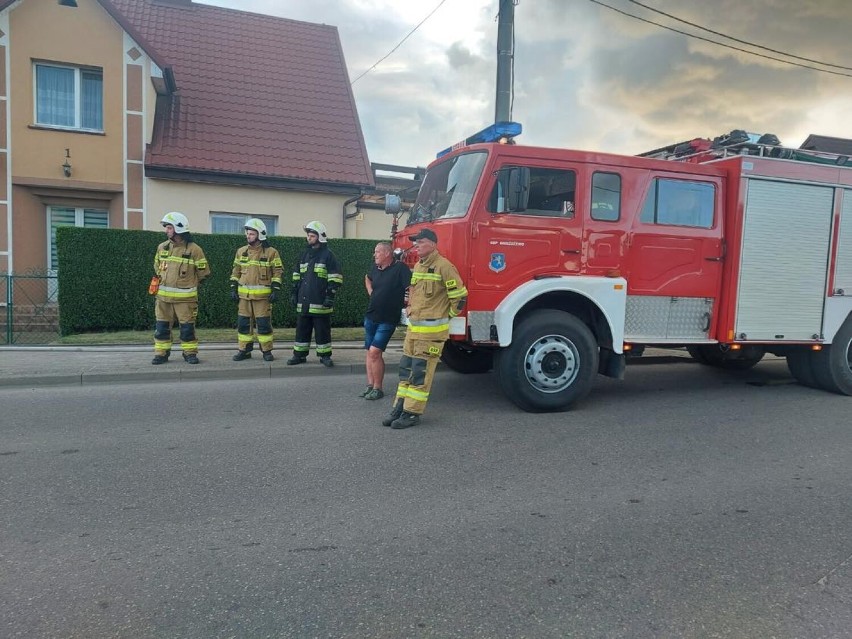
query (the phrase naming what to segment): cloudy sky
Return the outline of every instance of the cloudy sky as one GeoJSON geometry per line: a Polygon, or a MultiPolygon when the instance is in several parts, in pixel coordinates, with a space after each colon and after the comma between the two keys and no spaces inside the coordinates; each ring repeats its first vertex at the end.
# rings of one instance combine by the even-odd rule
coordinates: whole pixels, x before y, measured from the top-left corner
{"type": "MultiPolygon", "coordinates": [[[[632,0],[520,0],[515,8],[515,66],[513,118],[525,127],[519,143],[633,154],[695,137],[714,137],[734,129],[775,133],[786,146],[798,146],[811,133],[852,139],[852,0],[641,0],[643,6],[632,0]],[[699,40],[619,13],[613,9],[699,36],[789,62],[779,62],[699,40]],[[646,7],[764,48],[756,48],[677,21],[646,7]]],[[[352,81],[390,51],[432,11],[436,11],[395,52],[352,85],[371,162],[425,166],[437,152],[494,121],[498,0],[195,0],[208,4],[337,26],[352,81]]]]}

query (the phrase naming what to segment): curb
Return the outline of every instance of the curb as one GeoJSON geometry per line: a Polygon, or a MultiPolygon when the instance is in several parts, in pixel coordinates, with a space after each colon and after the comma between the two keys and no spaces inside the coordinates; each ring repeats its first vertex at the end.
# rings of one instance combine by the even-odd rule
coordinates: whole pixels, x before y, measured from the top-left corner
{"type": "MultiPolygon", "coordinates": [[[[283,368],[271,365],[244,369],[235,375],[234,369],[215,368],[210,370],[198,369],[181,369],[168,371],[117,373],[80,373],[61,375],[49,375],[14,377],[0,380],[0,388],[15,388],[41,386],[71,386],[149,382],[189,382],[243,379],[281,379],[289,377],[321,377],[351,375],[366,375],[366,367],[362,364],[338,364],[330,370],[318,364],[310,367],[293,367],[283,368]]],[[[398,364],[389,364],[385,367],[386,375],[394,376],[398,374],[398,364]]]]}

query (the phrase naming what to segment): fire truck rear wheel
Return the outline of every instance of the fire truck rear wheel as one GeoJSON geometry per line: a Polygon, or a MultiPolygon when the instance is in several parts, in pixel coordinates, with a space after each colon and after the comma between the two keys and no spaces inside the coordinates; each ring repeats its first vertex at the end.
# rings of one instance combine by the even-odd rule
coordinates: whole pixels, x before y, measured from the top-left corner
{"type": "Polygon", "coordinates": [[[502,391],[515,405],[528,412],[546,412],[563,410],[590,392],[598,367],[599,349],[591,330],[574,315],[559,310],[539,310],[528,315],[516,328],[511,345],[499,351],[494,363],[498,382],[502,391]]]}
{"type": "Polygon", "coordinates": [[[802,385],[812,388],[820,388],[815,376],[812,366],[813,353],[809,349],[801,348],[787,354],[786,357],[788,368],[795,379],[802,385]]]}
{"type": "Polygon", "coordinates": [[[821,351],[812,353],[812,367],[818,385],[825,390],[846,395],[852,395],[852,316],[849,316],[833,339],[832,344],[824,346],[821,351]]]}

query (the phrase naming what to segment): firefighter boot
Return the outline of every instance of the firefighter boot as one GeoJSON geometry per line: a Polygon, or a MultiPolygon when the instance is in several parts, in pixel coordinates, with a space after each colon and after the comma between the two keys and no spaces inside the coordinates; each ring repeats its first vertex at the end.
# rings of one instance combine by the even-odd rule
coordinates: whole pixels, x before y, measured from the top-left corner
{"type": "Polygon", "coordinates": [[[242,361],[246,359],[251,359],[251,350],[238,350],[238,353],[233,356],[233,361],[242,361]]]}
{"type": "Polygon", "coordinates": [[[263,357],[263,360],[269,362],[274,361],[274,357],[271,350],[269,351],[265,351],[262,353],[263,357]]]}
{"type": "Polygon", "coordinates": [[[197,354],[193,353],[188,354],[184,352],[183,357],[186,363],[189,364],[194,365],[199,363],[199,358],[198,360],[197,354]]]}
{"type": "Polygon", "coordinates": [[[333,360],[332,362],[331,356],[324,356],[320,357],[320,362],[324,367],[329,368],[333,367],[334,365],[333,360]]]}
{"type": "Polygon", "coordinates": [[[382,425],[386,427],[390,427],[393,423],[396,420],[401,417],[403,410],[404,398],[398,398],[391,411],[389,415],[382,421],[382,425]]]}
{"type": "Polygon", "coordinates": [[[391,425],[391,429],[405,429],[419,424],[420,419],[420,415],[403,411],[400,417],[393,421],[391,425]]]}
{"type": "Polygon", "coordinates": [[[294,354],[293,356],[289,358],[286,362],[287,365],[296,365],[305,363],[308,358],[294,354]]]}
{"type": "Polygon", "coordinates": [[[152,360],[152,365],[158,365],[163,364],[168,362],[170,351],[166,351],[162,354],[156,354],[152,360]]]}

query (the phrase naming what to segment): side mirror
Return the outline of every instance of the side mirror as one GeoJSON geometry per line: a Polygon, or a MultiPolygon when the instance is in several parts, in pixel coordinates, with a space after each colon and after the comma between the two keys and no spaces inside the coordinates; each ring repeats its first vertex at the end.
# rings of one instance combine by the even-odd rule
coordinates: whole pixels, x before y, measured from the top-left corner
{"type": "Polygon", "coordinates": [[[530,177],[530,170],[526,167],[514,167],[508,171],[506,199],[507,209],[511,212],[516,211],[520,212],[526,210],[528,204],[530,177]]]}
{"type": "Polygon", "coordinates": [[[399,196],[391,194],[385,194],[385,210],[386,214],[396,215],[400,212],[401,208],[401,199],[399,196]]]}

